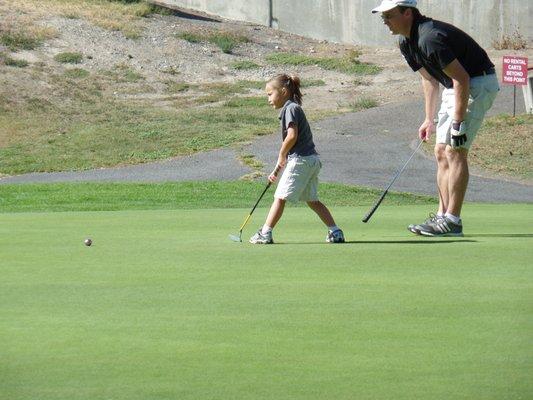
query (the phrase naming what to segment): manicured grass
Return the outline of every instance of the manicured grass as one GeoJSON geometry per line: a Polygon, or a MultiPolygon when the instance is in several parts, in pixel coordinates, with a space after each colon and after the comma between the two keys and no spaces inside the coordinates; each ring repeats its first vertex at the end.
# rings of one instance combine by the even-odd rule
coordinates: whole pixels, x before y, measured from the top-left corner
{"type": "MultiPolygon", "coordinates": [[[[209,208],[245,208],[253,205],[264,188],[265,183],[264,179],[256,182],[235,181],[231,182],[188,182],[153,184],[115,183],[83,183],[0,185],[0,212],[51,211],[91,211],[145,209],[186,209],[209,208]]],[[[338,184],[320,183],[319,190],[321,198],[328,205],[342,206],[369,205],[373,203],[380,192],[376,190],[338,184]]],[[[383,204],[435,204],[435,199],[425,196],[391,192],[383,204]]],[[[272,201],[272,191],[262,199],[265,206],[272,201]]]]}
{"type": "MultiPolygon", "coordinates": [[[[275,233],[276,246],[255,246],[230,242],[227,233],[235,233],[248,209],[224,209],[0,214],[0,344],[1,374],[0,397],[12,400],[33,399],[192,399],[384,399],[525,399],[533,397],[532,369],[533,294],[531,205],[467,205],[464,211],[466,238],[435,240],[409,235],[404,226],[423,217],[433,206],[384,206],[369,224],[359,222],[367,207],[332,208],[350,243],[340,246],[323,244],[325,230],[308,209],[288,208],[275,233]],[[93,247],[82,245],[85,237],[93,238],[93,247]]],[[[260,208],[245,232],[246,239],[262,221],[268,209],[260,208]]]]}

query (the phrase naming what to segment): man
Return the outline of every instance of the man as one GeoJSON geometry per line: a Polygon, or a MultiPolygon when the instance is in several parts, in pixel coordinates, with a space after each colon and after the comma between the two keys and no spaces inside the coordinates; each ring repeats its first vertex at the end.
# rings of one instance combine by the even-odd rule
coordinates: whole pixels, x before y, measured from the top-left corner
{"type": "Polygon", "coordinates": [[[383,0],[379,6],[372,10],[372,13],[380,12],[384,23],[390,30],[393,35],[400,35],[399,45],[402,54],[413,71],[417,71],[421,74],[425,103],[425,119],[419,129],[419,137],[426,142],[436,127],[436,143],[434,151],[437,164],[437,184],[439,192],[439,207],[436,214],[430,214],[430,218],[421,224],[407,227],[412,233],[430,236],[463,236],[463,228],[460,214],[469,179],[468,160],[468,151],[487,111],[491,106],[499,90],[499,86],[494,67],[487,54],[469,35],[452,25],[423,16],[417,8],[417,0],[383,0]],[[444,86],[438,120],[434,120],[439,94],[439,83],[444,86]]]}

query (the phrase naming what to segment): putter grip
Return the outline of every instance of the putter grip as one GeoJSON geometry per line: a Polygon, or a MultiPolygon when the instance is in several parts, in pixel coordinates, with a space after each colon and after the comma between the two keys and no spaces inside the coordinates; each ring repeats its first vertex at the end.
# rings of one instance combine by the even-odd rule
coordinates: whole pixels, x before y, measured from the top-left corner
{"type": "Polygon", "coordinates": [[[363,223],[367,223],[379,206],[385,197],[388,192],[388,190],[387,190],[383,192],[383,193],[370,210],[364,217],[362,220],[363,223]]]}

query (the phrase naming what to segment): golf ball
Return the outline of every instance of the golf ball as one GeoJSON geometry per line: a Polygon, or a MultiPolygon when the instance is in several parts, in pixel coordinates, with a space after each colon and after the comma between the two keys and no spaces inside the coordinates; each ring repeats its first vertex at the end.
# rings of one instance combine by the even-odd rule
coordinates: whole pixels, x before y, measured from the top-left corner
{"type": "Polygon", "coordinates": [[[84,244],[87,246],[91,246],[92,244],[92,240],[90,238],[86,238],[88,239],[85,239],[84,244]]]}

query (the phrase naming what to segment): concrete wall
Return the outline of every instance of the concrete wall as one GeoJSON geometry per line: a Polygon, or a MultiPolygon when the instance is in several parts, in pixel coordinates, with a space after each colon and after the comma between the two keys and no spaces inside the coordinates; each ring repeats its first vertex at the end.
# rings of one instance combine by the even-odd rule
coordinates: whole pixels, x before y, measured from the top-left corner
{"type": "MultiPolygon", "coordinates": [[[[230,19],[246,21],[276,27],[282,30],[310,37],[338,42],[383,46],[394,46],[396,40],[392,38],[378,15],[371,15],[371,11],[381,0],[158,0],[159,2],[200,11],[230,19]]],[[[423,14],[454,24],[467,32],[484,46],[489,46],[503,34],[510,35],[518,31],[525,40],[533,41],[533,2],[529,0],[419,0],[419,8],[423,14]]]]}

